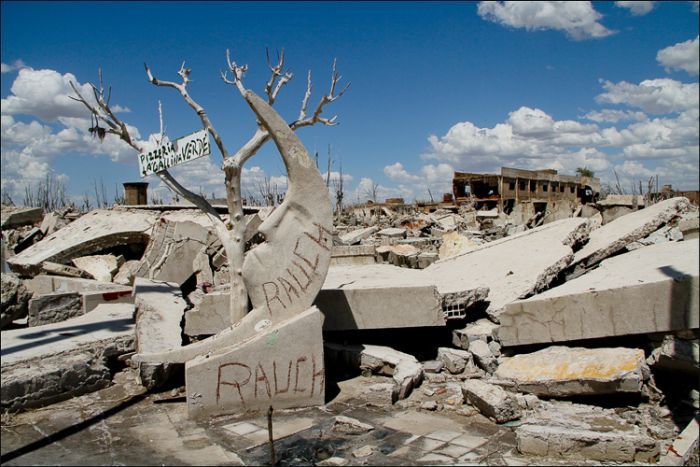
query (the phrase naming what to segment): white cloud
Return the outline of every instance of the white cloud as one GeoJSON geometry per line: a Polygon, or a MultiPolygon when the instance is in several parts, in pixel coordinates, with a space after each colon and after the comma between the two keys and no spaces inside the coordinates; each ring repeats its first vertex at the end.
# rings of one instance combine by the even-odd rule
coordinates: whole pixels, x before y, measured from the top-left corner
{"type": "Polygon", "coordinates": [[[699,73],[699,53],[699,36],[696,36],[696,39],[685,41],[663,49],[658,52],[656,58],[659,63],[664,66],[666,71],[669,72],[674,69],[684,70],[690,74],[697,76],[699,73]]]}
{"type": "Polygon", "coordinates": [[[643,112],[637,111],[626,111],[614,109],[603,109],[599,111],[591,111],[584,115],[583,118],[599,123],[607,122],[614,123],[621,121],[642,121],[647,119],[647,115],[643,112]]]}
{"type": "Polygon", "coordinates": [[[615,33],[598,22],[603,16],[593,8],[590,1],[483,1],[478,4],[478,13],[483,19],[517,28],[524,28],[528,30],[541,30],[552,29],[566,32],[568,36],[575,40],[580,40],[605,37],[615,33]]]}
{"type": "Polygon", "coordinates": [[[596,97],[596,101],[601,103],[622,104],[640,108],[645,112],[660,113],[678,112],[699,107],[699,87],[698,83],[685,84],[678,81],[666,78],[659,79],[645,80],[638,85],[622,81],[618,83],[613,83],[609,81],[601,80],[602,85],[606,92],[596,97]]]}
{"type": "Polygon", "coordinates": [[[10,64],[3,63],[0,63],[0,73],[8,73],[17,70],[19,70],[26,67],[26,65],[21,59],[19,59],[10,64]]]}
{"type": "Polygon", "coordinates": [[[637,16],[641,16],[646,14],[652,11],[654,7],[655,1],[616,1],[615,4],[619,7],[625,8],[629,10],[631,14],[637,16]]]}

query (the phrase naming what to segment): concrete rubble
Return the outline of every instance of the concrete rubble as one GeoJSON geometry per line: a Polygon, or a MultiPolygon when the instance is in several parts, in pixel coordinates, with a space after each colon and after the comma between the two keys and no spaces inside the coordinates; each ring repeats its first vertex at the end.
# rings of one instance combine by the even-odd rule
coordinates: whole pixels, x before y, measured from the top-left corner
{"type": "MultiPolygon", "coordinates": [[[[250,252],[242,269],[253,310],[238,319],[231,316],[231,276],[225,251],[208,217],[193,209],[113,208],[87,213],[29,211],[3,215],[3,253],[13,273],[2,273],[2,409],[18,417],[42,417],[33,407],[53,407],[129,387],[151,404],[137,403],[141,413],[173,420],[176,426],[154,444],[193,446],[206,446],[219,463],[260,463],[269,438],[264,413],[274,408],[276,446],[280,449],[315,450],[289,457],[324,465],[403,463],[414,464],[473,464],[620,463],[682,465],[697,459],[699,330],[697,210],[686,198],[609,197],[583,206],[566,200],[549,203],[545,212],[529,203],[517,204],[510,212],[441,203],[429,209],[399,205],[366,205],[338,214],[332,226],[324,182],[289,158],[290,179],[299,183],[283,206],[246,215],[245,241],[250,252]],[[318,212],[288,215],[290,203],[321,205],[318,212]],[[306,287],[295,287],[295,267],[308,274],[306,287]],[[216,443],[237,443],[235,452],[216,443]],[[313,271],[296,266],[300,257],[313,271]]],[[[266,125],[285,131],[254,98],[251,102],[266,125]]],[[[149,456],[141,460],[172,464],[174,457],[149,456]]],[[[185,450],[173,449],[181,462],[194,463],[185,450]]],[[[278,148],[293,143],[290,136],[277,134],[278,148]]],[[[3,465],[8,450],[3,418],[3,465]]]]}
{"type": "Polygon", "coordinates": [[[577,395],[607,394],[624,392],[629,393],[640,393],[644,382],[649,376],[649,369],[645,361],[643,350],[623,348],[600,348],[592,349],[557,346],[553,346],[536,352],[503,358],[494,374],[496,379],[507,382],[515,391],[550,397],[563,397],[577,395]]]}

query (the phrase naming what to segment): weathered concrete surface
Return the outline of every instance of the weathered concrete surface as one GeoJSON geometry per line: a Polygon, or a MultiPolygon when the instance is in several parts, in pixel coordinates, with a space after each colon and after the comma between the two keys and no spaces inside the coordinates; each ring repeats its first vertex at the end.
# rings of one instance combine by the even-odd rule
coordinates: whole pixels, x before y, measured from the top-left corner
{"type": "Polygon", "coordinates": [[[10,324],[13,320],[25,317],[28,312],[28,305],[31,298],[32,294],[14,274],[4,272],[0,274],[1,280],[0,322],[0,328],[3,328],[10,324]]]}
{"type": "Polygon", "coordinates": [[[3,410],[14,410],[45,405],[104,387],[110,383],[111,375],[105,360],[132,351],[134,331],[133,320],[134,306],[127,304],[99,305],[90,313],[63,322],[30,328],[6,331],[2,331],[2,364],[1,405],[3,410]]]}
{"type": "Polygon", "coordinates": [[[185,333],[190,336],[207,335],[213,335],[231,326],[230,303],[230,294],[225,291],[213,291],[201,296],[199,301],[195,303],[193,308],[189,310],[185,313],[185,333]]]}
{"type": "Polygon", "coordinates": [[[436,262],[421,272],[437,284],[440,293],[456,292],[477,287],[488,287],[489,313],[496,313],[509,303],[519,298],[523,298],[545,289],[560,272],[569,265],[573,257],[571,245],[585,239],[588,233],[588,227],[585,219],[572,218],[558,221],[518,234],[488,243],[466,253],[436,262]]]}
{"type": "Polygon", "coordinates": [[[502,423],[519,418],[521,414],[520,408],[515,398],[500,387],[483,381],[478,379],[470,379],[463,382],[461,387],[465,400],[477,408],[482,414],[493,419],[498,423],[502,423]]]}
{"type": "Polygon", "coordinates": [[[498,361],[489,344],[482,340],[473,340],[469,346],[469,352],[472,353],[475,362],[484,370],[490,373],[494,372],[498,366],[498,361]]]}
{"type": "Polygon", "coordinates": [[[124,258],[121,256],[118,258],[111,254],[109,255],[90,255],[72,259],[72,263],[79,269],[85,272],[93,278],[99,281],[106,282],[111,282],[114,275],[118,272],[119,268],[124,262],[124,258]]]}
{"type": "Polygon", "coordinates": [[[126,244],[146,242],[152,226],[158,217],[156,211],[140,210],[109,210],[99,209],[84,215],[8,260],[11,270],[21,275],[34,275],[40,271],[42,263],[46,261],[61,263],[76,257],[92,254],[113,246],[126,244]]]}
{"type": "Polygon", "coordinates": [[[523,424],[515,430],[518,449],[521,453],[552,458],[563,458],[570,462],[575,459],[584,459],[608,462],[639,462],[654,463],[659,457],[659,448],[657,442],[645,434],[640,427],[629,423],[617,415],[613,410],[577,404],[542,402],[535,413],[523,419],[523,424]]]}
{"type": "MultiPolygon", "coordinates": [[[[181,347],[182,341],[180,324],[187,304],[183,298],[178,284],[136,277],[134,284],[135,305],[137,309],[136,320],[136,352],[141,353],[150,353],[167,351],[181,347]]],[[[139,365],[140,376],[144,385],[149,388],[155,387],[164,382],[172,370],[172,366],[167,364],[150,364],[144,363],[139,365]]]]}
{"type": "Polygon", "coordinates": [[[372,245],[360,245],[338,246],[334,245],[332,248],[332,252],[330,264],[332,266],[345,265],[356,265],[373,264],[376,262],[375,257],[375,247],[372,245]]]}
{"type": "Polygon", "coordinates": [[[682,196],[662,201],[638,211],[631,213],[604,225],[592,231],[588,241],[580,250],[575,253],[572,264],[580,268],[589,268],[620,250],[630,243],[645,237],[664,224],[688,210],[689,206],[688,200],[682,196]]]}
{"type": "Polygon", "coordinates": [[[665,243],[649,246],[605,260],[593,271],[533,297],[509,304],[499,316],[498,337],[504,346],[552,342],[698,328],[700,308],[698,299],[699,249],[697,240],[665,243]]]}
{"type": "Polygon", "coordinates": [[[463,373],[468,368],[473,371],[475,368],[472,354],[464,350],[442,347],[437,348],[437,359],[443,363],[445,367],[450,373],[455,374],[463,373]]]}
{"type": "Polygon", "coordinates": [[[210,243],[215,236],[211,223],[204,213],[189,210],[163,214],[154,226],[149,242],[138,269],[135,272],[135,276],[176,283],[181,285],[195,273],[193,263],[198,253],[210,243]]]}
{"type": "Polygon", "coordinates": [[[414,388],[420,384],[423,378],[423,367],[413,356],[396,350],[389,347],[372,345],[343,345],[327,342],[325,344],[326,351],[330,356],[329,361],[334,361],[372,373],[390,376],[394,379],[394,386],[392,392],[392,402],[404,399],[410,395],[414,388]]]}
{"type": "Polygon", "coordinates": [[[270,406],[276,409],[292,407],[305,407],[323,404],[325,391],[325,373],[321,326],[322,316],[317,308],[313,307],[289,320],[267,328],[251,339],[234,346],[226,347],[211,355],[198,357],[186,363],[186,378],[188,413],[190,417],[196,418],[266,409],[270,406]]]}
{"type": "Polygon", "coordinates": [[[464,349],[469,349],[470,343],[477,340],[481,340],[488,344],[490,342],[495,338],[496,332],[498,325],[485,318],[483,318],[471,323],[462,329],[453,330],[453,339],[452,343],[457,347],[464,349]]]}
{"type": "Polygon", "coordinates": [[[60,322],[83,314],[83,307],[82,298],[80,294],[76,292],[62,292],[60,293],[53,293],[37,296],[33,298],[29,301],[28,324],[31,327],[60,322]]]}
{"type": "Polygon", "coordinates": [[[31,225],[42,221],[43,217],[43,208],[16,208],[3,206],[0,215],[1,219],[0,226],[3,229],[12,229],[26,225],[31,225]]]}
{"type": "Polygon", "coordinates": [[[140,260],[129,260],[124,262],[119,269],[119,271],[114,275],[113,280],[114,283],[124,285],[130,286],[133,284],[135,276],[140,264],[140,260]]]}
{"type": "Polygon", "coordinates": [[[536,352],[503,358],[494,375],[497,379],[512,382],[515,390],[542,396],[563,396],[618,393],[618,392],[637,393],[641,391],[643,382],[649,376],[649,370],[646,364],[643,350],[623,348],[599,348],[593,349],[553,346],[536,352]]]}
{"type": "Polygon", "coordinates": [[[393,227],[389,228],[383,229],[377,232],[377,235],[381,237],[394,238],[406,238],[406,234],[407,230],[404,228],[397,228],[393,227]]]}

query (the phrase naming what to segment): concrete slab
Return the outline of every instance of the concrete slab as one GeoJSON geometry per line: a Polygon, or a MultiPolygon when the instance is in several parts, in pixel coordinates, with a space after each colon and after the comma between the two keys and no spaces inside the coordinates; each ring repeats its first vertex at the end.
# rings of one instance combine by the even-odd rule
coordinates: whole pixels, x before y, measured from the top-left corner
{"type": "Polygon", "coordinates": [[[694,455],[697,459],[700,431],[700,427],[697,418],[693,418],[674,441],[672,445],[668,448],[667,452],[663,453],[659,461],[660,465],[675,466],[687,465],[694,455]]]}
{"type": "Polygon", "coordinates": [[[488,287],[489,312],[495,314],[510,302],[520,298],[524,298],[547,288],[550,283],[573,259],[572,245],[587,238],[588,227],[585,219],[572,218],[558,221],[518,234],[488,243],[462,254],[436,262],[420,272],[430,279],[427,283],[435,283],[441,294],[458,292],[479,287],[488,287]]]}
{"type": "MultiPolygon", "coordinates": [[[[159,281],[137,277],[134,283],[134,293],[137,312],[136,317],[136,352],[141,353],[150,353],[170,351],[182,347],[182,329],[180,325],[187,305],[182,295],[179,285],[175,283],[159,281]]],[[[167,364],[149,364],[143,363],[138,366],[143,385],[150,388],[160,384],[165,381],[171,372],[172,366],[167,364]]]]}
{"type": "Polygon", "coordinates": [[[55,293],[65,293],[74,292],[80,294],[81,298],[81,308],[83,314],[93,310],[98,305],[102,303],[133,303],[132,287],[88,279],[56,276],[41,274],[25,282],[29,290],[36,296],[55,293]]]}
{"type": "Polygon", "coordinates": [[[32,276],[40,272],[42,263],[48,261],[59,263],[66,262],[73,258],[92,254],[114,246],[135,243],[142,244],[146,242],[152,226],[158,217],[156,211],[140,210],[113,210],[99,209],[86,214],[13,257],[7,260],[11,270],[19,274],[32,276]]]}
{"type": "Polygon", "coordinates": [[[26,288],[22,281],[17,278],[13,273],[0,273],[1,279],[0,325],[0,328],[4,328],[16,319],[25,317],[28,312],[28,305],[33,293],[26,288]]]}
{"type": "Polygon", "coordinates": [[[641,393],[643,381],[649,376],[649,369],[646,364],[643,350],[623,348],[602,348],[590,349],[574,347],[553,346],[536,352],[503,358],[495,373],[494,378],[512,383],[515,390],[542,396],[555,397],[579,395],[589,395],[619,393],[641,393]]]}
{"type": "Polygon", "coordinates": [[[43,217],[43,208],[18,208],[3,206],[0,215],[1,218],[0,225],[2,229],[12,229],[26,225],[31,225],[42,221],[43,217]]]}
{"type": "Polygon", "coordinates": [[[103,387],[109,384],[111,375],[105,360],[133,350],[133,320],[134,306],[127,304],[99,305],[90,313],[58,323],[17,330],[2,331],[2,364],[1,405],[3,410],[14,410],[48,404],[103,387]]]}
{"type": "Polygon", "coordinates": [[[52,293],[38,296],[33,298],[29,301],[28,320],[28,326],[33,327],[53,323],[57,323],[83,314],[82,298],[78,292],[66,292],[64,293],[52,293]]]}
{"type": "Polygon", "coordinates": [[[188,415],[194,418],[259,410],[264,410],[271,406],[276,409],[292,407],[304,407],[323,404],[325,391],[325,372],[321,328],[322,316],[317,308],[313,307],[299,315],[270,327],[247,341],[221,350],[210,355],[197,357],[186,364],[186,378],[188,415]]]}
{"type": "Polygon", "coordinates": [[[645,434],[642,428],[627,422],[612,410],[587,405],[546,402],[542,402],[536,412],[523,419],[523,424],[515,429],[518,451],[530,455],[564,459],[568,462],[575,460],[591,460],[607,462],[638,462],[653,463],[657,461],[659,456],[659,448],[657,442],[645,434]]]}
{"type": "Polygon", "coordinates": [[[213,335],[232,325],[231,317],[229,309],[230,305],[230,293],[222,291],[214,291],[202,295],[201,300],[191,309],[185,313],[185,333],[190,336],[207,335],[213,335]]]}
{"type": "Polygon", "coordinates": [[[477,408],[482,414],[493,419],[498,423],[504,423],[508,421],[520,418],[521,412],[515,398],[500,387],[477,379],[470,379],[463,382],[461,387],[465,400],[477,408]]]}
{"type": "Polygon", "coordinates": [[[597,269],[536,296],[509,304],[499,316],[500,326],[497,332],[502,345],[508,346],[659,332],[698,328],[700,308],[698,299],[699,251],[698,241],[681,241],[648,246],[603,261],[597,269]]]}
{"type": "Polygon", "coordinates": [[[339,240],[345,245],[353,245],[359,243],[363,239],[367,238],[378,231],[379,227],[374,226],[351,231],[339,236],[339,240]]]}
{"type": "Polygon", "coordinates": [[[58,275],[67,277],[84,278],[88,278],[87,273],[77,268],[67,265],[52,262],[48,261],[44,261],[41,265],[41,272],[54,275],[58,275]]]}
{"type": "Polygon", "coordinates": [[[215,235],[208,219],[205,214],[197,211],[179,211],[164,214],[154,226],[149,242],[138,269],[134,272],[136,276],[162,281],[173,282],[181,285],[195,273],[193,262],[202,248],[207,246],[215,235]]]}
{"type": "Polygon", "coordinates": [[[584,269],[589,268],[620,250],[630,243],[645,237],[672,219],[679,216],[689,208],[689,201],[683,197],[677,197],[662,201],[638,211],[633,212],[606,224],[592,231],[588,241],[580,250],[576,252],[572,264],[584,269]]]}
{"type": "Polygon", "coordinates": [[[375,247],[372,245],[333,245],[331,253],[331,266],[344,265],[356,265],[373,264],[376,262],[375,257],[375,247]]]}

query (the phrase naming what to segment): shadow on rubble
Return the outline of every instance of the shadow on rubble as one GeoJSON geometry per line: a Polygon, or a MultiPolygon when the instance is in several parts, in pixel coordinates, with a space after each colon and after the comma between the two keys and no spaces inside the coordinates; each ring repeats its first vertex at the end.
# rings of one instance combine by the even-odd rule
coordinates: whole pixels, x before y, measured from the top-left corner
{"type": "Polygon", "coordinates": [[[22,447],[1,455],[0,458],[0,465],[59,441],[80,432],[130,407],[146,398],[149,394],[145,393],[131,396],[131,397],[117,405],[74,425],[72,425],[47,436],[41,438],[22,447]]]}
{"type": "Polygon", "coordinates": [[[33,341],[18,345],[7,347],[3,346],[0,352],[3,356],[18,352],[34,347],[40,346],[59,341],[72,338],[76,336],[102,330],[118,333],[119,332],[127,331],[133,324],[133,319],[123,319],[119,320],[115,320],[91,323],[81,325],[60,327],[56,327],[46,331],[40,331],[27,334],[20,337],[22,339],[31,339],[33,341]]]}

